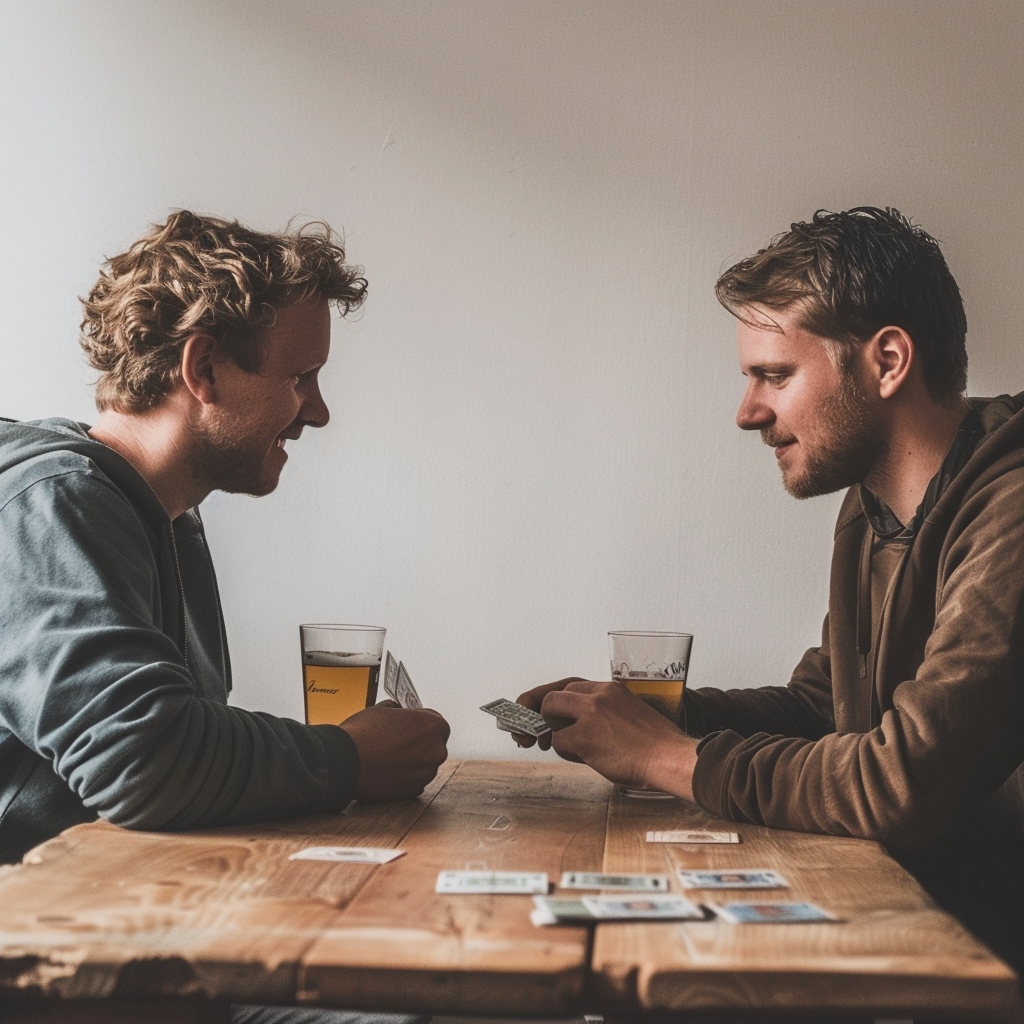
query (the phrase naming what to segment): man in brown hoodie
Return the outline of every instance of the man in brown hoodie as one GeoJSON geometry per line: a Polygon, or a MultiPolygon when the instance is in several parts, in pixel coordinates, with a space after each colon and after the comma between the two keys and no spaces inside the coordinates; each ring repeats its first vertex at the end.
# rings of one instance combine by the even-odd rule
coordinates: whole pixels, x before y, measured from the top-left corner
{"type": "Polygon", "coordinates": [[[785,687],[687,691],[680,729],[617,684],[571,679],[536,688],[519,699],[543,712],[555,731],[548,741],[561,756],[587,763],[616,783],[670,791],[724,817],[776,827],[879,840],[915,874],[930,892],[1019,970],[1024,966],[1024,488],[1024,395],[966,399],[966,320],[959,291],[935,240],[894,210],[859,208],[836,214],[821,211],[724,273],[715,287],[720,301],[737,319],[740,365],[749,382],[736,419],[774,449],[786,489],[800,499],[849,487],[835,526],[829,604],[820,645],[807,651],[785,687]]]}

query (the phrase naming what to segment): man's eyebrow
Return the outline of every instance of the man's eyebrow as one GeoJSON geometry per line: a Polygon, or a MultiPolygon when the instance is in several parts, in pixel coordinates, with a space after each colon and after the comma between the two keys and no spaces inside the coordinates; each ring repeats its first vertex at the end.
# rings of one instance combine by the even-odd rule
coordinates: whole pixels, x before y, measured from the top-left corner
{"type": "Polygon", "coordinates": [[[793,370],[794,364],[787,362],[776,362],[774,363],[767,363],[755,364],[744,369],[743,370],[744,375],[759,377],[789,373],[793,370]]]}

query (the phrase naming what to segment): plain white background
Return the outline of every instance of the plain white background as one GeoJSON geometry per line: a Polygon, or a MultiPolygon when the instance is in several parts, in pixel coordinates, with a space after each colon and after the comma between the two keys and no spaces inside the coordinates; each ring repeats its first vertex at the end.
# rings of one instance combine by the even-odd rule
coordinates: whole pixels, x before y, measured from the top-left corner
{"type": "Polygon", "coordinates": [[[77,353],[78,304],[102,262],[176,207],[235,217],[261,229],[282,229],[290,218],[326,220],[346,235],[351,259],[366,266],[371,298],[354,323],[338,322],[323,385],[334,419],[293,446],[279,491],[264,499],[214,495],[203,508],[220,575],[240,705],[298,717],[301,710],[298,622],[349,621],[383,624],[425,699],[451,720],[453,754],[501,758],[519,753],[476,706],[569,673],[607,678],[607,629],[685,629],[695,634],[691,686],[782,684],[804,648],[816,642],[825,608],[831,529],[839,495],[800,503],[783,494],[771,453],[732,421],[742,391],[732,321],[712,297],[717,273],[814,209],[894,204],[940,238],[968,305],[972,394],[1020,389],[1021,206],[1024,10],[1017,2],[686,0],[160,0],[3,0],[0,51],[3,318],[0,330],[0,415],[93,417],[89,372],[77,353]]]}

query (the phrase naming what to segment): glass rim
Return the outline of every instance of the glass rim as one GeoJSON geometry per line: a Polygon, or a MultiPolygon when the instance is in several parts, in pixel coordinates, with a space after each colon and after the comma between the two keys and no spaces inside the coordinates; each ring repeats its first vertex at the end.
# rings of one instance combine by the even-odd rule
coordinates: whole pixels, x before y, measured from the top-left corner
{"type": "Polygon", "coordinates": [[[304,623],[299,625],[300,630],[305,629],[326,629],[356,631],[379,632],[386,632],[386,627],[356,624],[320,623],[304,623]]]}
{"type": "Polygon", "coordinates": [[[679,638],[688,637],[692,639],[693,634],[684,632],[664,631],[634,630],[614,630],[608,632],[607,636],[648,637],[675,637],[679,638]]]}

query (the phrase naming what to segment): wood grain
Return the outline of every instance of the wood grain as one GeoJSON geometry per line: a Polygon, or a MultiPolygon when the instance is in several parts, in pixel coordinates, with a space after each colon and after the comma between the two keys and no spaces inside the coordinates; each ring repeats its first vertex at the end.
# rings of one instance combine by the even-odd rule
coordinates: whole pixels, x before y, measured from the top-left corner
{"type": "Polygon", "coordinates": [[[669,872],[675,891],[680,891],[674,870],[774,868],[788,879],[791,889],[756,892],[689,891],[685,894],[699,902],[807,900],[843,918],[842,924],[735,925],[717,920],[679,924],[600,925],[596,931],[593,955],[594,989],[602,1006],[611,1010],[653,1012],[775,1010],[904,1016],[969,1012],[978,1018],[1011,1019],[1020,1011],[1016,976],[950,917],[937,909],[918,884],[874,843],[775,830],[724,822],[681,800],[639,801],[615,795],[610,804],[604,870],[669,872]],[[676,829],[736,830],[742,839],[738,845],[696,846],[645,843],[645,831],[676,829]]]}
{"type": "Polygon", "coordinates": [[[131,832],[100,822],[77,826],[28,853],[23,864],[0,875],[0,994],[78,999],[189,996],[257,1003],[292,1002],[301,955],[377,870],[376,866],[287,860],[289,854],[309,845],[397,846],[456,769],[458,762],[449,762],[420,799],[389,804],[354,804],[340,814],[181,834],[131,832]]]}
{"type": "Polygon", "coordinates": [[[585,766],[548,763],[467,762],[463,764],[406,839],[407,856],[376,876],[303,958],[300,999],[370,1009],[426,1009],[455,1014],[525,1014],[568,1015],[582,1007],[588,966],[588,930],[582,927],[537,928],[528,920],[533,901],[528,896],[438,895],[433,891],[439,870],[485,869],[547,872],[554,883],[565,870],[599,870],[611,786],[585,766]],[[406,925],[397,931],[396,918],[406,925]]]}

